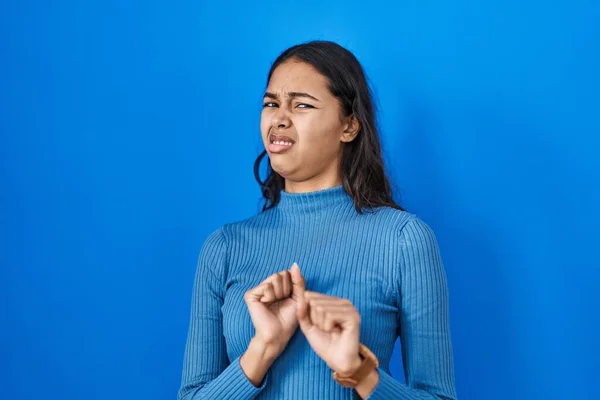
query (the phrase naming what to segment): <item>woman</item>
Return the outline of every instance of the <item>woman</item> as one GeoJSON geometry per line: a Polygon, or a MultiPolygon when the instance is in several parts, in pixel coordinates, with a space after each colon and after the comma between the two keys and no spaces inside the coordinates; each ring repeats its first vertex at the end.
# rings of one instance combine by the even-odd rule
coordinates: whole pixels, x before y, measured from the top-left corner
{"type": "Polygon", "coordinates": [[[223,225],[206,239],[199,257],[193,292],[191,315],[179,399],[418,399],[456,399],[446,279],[434,232],[423,221],[394,203],[383,165],[372,99],[362,67],[352,53],[332,42],[316,41],[291,47],[279,56],[269,71],[261,121],[261,131],[265,149],[255,162],[255,173],[265,199],[262,213],[242,221],[223,225]],[[401,338],[406,385],[390,376],[389,363],[397,336],[401,338]],[[258,174],[261,159],[268,154],[268,176],[263,183],[258,174]]]}

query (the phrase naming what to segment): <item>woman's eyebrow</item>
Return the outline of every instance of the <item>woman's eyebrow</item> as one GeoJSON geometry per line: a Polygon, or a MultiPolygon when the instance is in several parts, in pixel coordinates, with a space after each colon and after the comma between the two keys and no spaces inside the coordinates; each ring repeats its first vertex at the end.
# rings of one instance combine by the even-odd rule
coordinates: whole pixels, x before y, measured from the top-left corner
{"type": "MultiPolygon", "coordinates": [[[[316,101],[321,101],[309,94],[304,92],[288,92],[286,96],[290,98],[304,97],[309,98],[316,101]]],[[[270,92],[265,92],[264,97],[275,99],[279,99],[277,95],[270,92]]]]}

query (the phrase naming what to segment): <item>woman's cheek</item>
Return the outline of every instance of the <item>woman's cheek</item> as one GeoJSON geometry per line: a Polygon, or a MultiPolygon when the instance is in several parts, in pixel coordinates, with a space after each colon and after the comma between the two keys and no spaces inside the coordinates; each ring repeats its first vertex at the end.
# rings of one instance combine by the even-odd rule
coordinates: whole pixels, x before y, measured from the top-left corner
{"type": "Polygon", "coordinates": [[[303,137],[302,143],[297,143],[300,145],[297,153],[300,157],[302,159],[302,163],[306,165],[311,165],[318,164],[320,159],[325,153],[321,142],[319,138],[311,137],[303,137]]]}
{"type": "Polygon", "coordinates": [[[261,121],[260,129],[263,142],[265,145],[265,147],[268,143],[267,144],[268,139],[269,125],[261,121]]]}

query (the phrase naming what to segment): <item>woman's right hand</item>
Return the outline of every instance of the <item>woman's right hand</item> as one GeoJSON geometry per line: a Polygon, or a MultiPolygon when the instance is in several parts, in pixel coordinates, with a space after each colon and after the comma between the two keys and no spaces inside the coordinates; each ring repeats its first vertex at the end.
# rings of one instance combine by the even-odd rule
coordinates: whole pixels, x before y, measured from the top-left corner
{"type": "Polygon", "coordinates": [[[303,294],[305,287],[305,281],[297,264],[295,262],[291,268],[271,275],[257,286],[247,291],[244,296],[255,330],[255,336],[253,340],[257,340],[268,349],[269,356],[275,358],[284,350],[289,340],[298,327],[298,322],[296,311],[298,296],[303,294]]]}

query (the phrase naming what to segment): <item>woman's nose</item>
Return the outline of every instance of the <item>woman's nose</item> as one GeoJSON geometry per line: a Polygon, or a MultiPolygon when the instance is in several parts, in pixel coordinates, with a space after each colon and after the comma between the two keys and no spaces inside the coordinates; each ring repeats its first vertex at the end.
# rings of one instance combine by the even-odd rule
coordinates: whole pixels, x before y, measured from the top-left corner
{"type": "Polygon", "coordinates": [[[272,127],[277,128],[286,128],[290,126],[291,122],[288,114],[286,110],[282,108],[279,108],[277,112],[273,117],[271,123],[272,127]]]}

